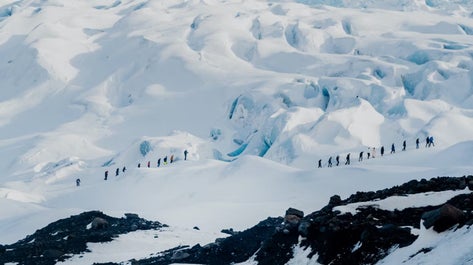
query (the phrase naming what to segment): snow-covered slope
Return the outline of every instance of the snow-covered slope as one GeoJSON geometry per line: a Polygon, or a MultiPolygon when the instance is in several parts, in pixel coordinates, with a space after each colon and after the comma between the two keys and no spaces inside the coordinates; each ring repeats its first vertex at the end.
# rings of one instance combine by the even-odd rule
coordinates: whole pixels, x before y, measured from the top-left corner
{"type": "Polygon", "coordinates": [[[266,217],[281,214],[289,205],[312,212],[323,206],[332,194],[346,196],[359,190],[381,189],[414,178],[469,174],[472,168],[473,112],[472,2],[468,1],[369,1],[315,0],[311,1],[203,0],[103,0],[81,1],[53,0],[5,0],[0,2],[0,207],[0,243],[12,242],[57,218],[89,209],[96,209],[120,216],[125,212],[136,212],[147,218],[182,227],[198,226],[213,233],[227,227],[243,229],[266,217]],[[395,143],[398,148],[404,139],[409,143],[406,152],[345,167],[315,170],[316,161],[340,154],[343,159],[349,151],[355,161],[358,152],[395,143]],[[176,163],[156,169],[157,158],[175,156],[176,163]],[[436,148],[425,149],[423,141],[428,134],[435,137],[436,148]],[[115,169],[125,167],[129,170],[115,178],[115,169]],[[420,151],[413,148],[416,137],[422,140],[420,151]],[[189,150],[189,161],[183,161],[183,150],[189,150]],[[75,187],[75,178],[82,178],[82,187],[75,187]],[[106,169],[109,173],[109,181],[102,180],[106,169]],[[149,160],[153,168],[145,168],[149,160]]]}
{"type": "Polygon", "coordinates": [[[344,1],[310,1],[306,3],[250,1],[75,1],[18,1],[2,6],[0,58],[3,58],[1,116],[3,149],[14,149],[13,156],[2,163],[5,170],[11,172],[70,157],[88,160],[113,156],[144,136],[166,136],[174,130],[189,132],[204,140],[208,149],[202,157],[229,159],[245,154],[265,156],[276,161],[302,166],[301,157],[319,155],[367,146],[378,146],[406,138],[410,140],[432,134],[441,145],[448,145],[471,139],[473,100],[471,86],[471,37],[473,26],[468,11],[472,7],[469,2],[452,4],[448,1],[344,1]],[[444,127],[463,132],[458,134],[444,133],[444,127]]]}

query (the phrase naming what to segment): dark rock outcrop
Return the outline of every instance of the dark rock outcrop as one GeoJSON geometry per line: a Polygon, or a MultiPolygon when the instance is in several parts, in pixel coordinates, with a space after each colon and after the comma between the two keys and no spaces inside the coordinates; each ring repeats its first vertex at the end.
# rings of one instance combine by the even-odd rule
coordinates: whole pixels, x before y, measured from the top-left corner
{"type": "Polygon", "coordinates": [[[286,210],[286,214],[285,214],[286,216],[291,215],[296,216],[300,218],[303,218],[304,216],[304,212],[297,209],[291,208],[290,208],[286,210]]]}
{"type": "Polygon", "coordinates": [[[107,229],[109,226],[109,222],[104,219],[99,217],[95,217],[92,221],[91,225],[92,229],[97,230],[103,229],[107,229]]]}
{"type": "Polygon", "coordinates": [[[261,265],[282,265],[287,263],[293,256],[293,248],[298,242],[299,236],[297,226],[292,223],[285,222],[283,225],[278,226],[274,234],[262,243],[262,246],[256,254],[255,260],[261,265]]]}
{"type": "MultiPolygon", "coordinates": [[[[355,215],[348,213],[342,214],[332,211],[322,211],[311,214],[302,221],[308,226],[306,236],[301,245],[312,249],[310,257],[317,253],[319,257],[317,261],[322,264],[372,264],[386,255],[388,250],[394,245],[406,246],[412,243],[417,237],[411,234],[409,228],[403,228],[404,225],[413,226],[414,224],[399,217],[408,213],[400,211],[393,213],[375,208],[365,208],[355,215]]],[[[423,211],[416,213],[419,217],[423,211]]]]}
{"type": "Polygon", "coordinates": [[[87,242],[107,242],[111,241],[119,235],[132,231],[134,226],[142,230],[158,229],[164,226],[158,222],[148,221],[138,217],[138,215],[132,215],[125,218],[116,218],[108,216],[98,211],[90,211],[54,222],[21,240],[16,243],[3,247],[3,254],[0,246],[0,264],[4,264],[10,262],[15,262],[21,264],[37,264],[41,265],[54,264],[58,261],[63,261],[72,255],[87,252],[87,242]]]}
{"type": "Polygon", "coordinates": [[[298,225],[303,217],[304,217],[304,212],[293,208],[289,208],[286,212],[284,219],[285,222],[292,225],[298,225]]]}
{"type": "Polygon", "coordinates": [[[427,229],[431,227],[437,232],[442,232],[448,229],[457,224],[460,224],[463,220],[465,215],[462,211],[455,207],[447,203],[437,209],[433,210],[427,212],[422,215],[423,224],[427,229]]]}
{"type": "Polygon", "coordinates": [[[244,231],[236,233],[232,236],[226,238],[218,239],[213,243],[204,246],[196,245],[190,248],[180,248],[163,252],[157,257],[136,261],[132,261],[132,264],[161,264],[184,263],[198,264],[217,265],[237,263],[242,262],[247,260],[262,247],[262,244],[274,235],[279,227],[283,224],[283,218],[269,218],[261,222],[255,226],[244,231]]]}
{"type": "MultiPolygon", "coordinates": [[[[473,175],[454,178],[456,177],[441,177],[433,178],[429,180],[424,179],[418,180],[412,180],[399,186],[394,186],[394,187],[376,191],[377,192],[358,192],[351,196],[347,199],[342,201],[343,204],[350,203],[368,201],[378,199],[385,199],[385,198],[397,195],[404,195],[434,191],[457,190],[465,189],[468,185],[469,181],[473,183],[473,175]]],[[[473,190],[472,186],[469,190],[473,190]]]]}
{"type": "Polygon", "coordinates": [[[353,203],[380,200],[393,196],[405,196],[411,194],[436,191],[459,190],[467,188],[469,182],[473,180],[473,176],[465,176],[460,178],[440,177],[429,180],[413,180],[399,186],[374,192],[359,192],[342,201],[338,196],[333,196],[330,200],[329,204],[320,210],[305,217],[299,226],[299,232],[301,236],[305,237],[301,244],[304,247],[311,247],[312,251],[309,256],[318,255],[318,262],[322,264],[374,264],[388,254],[389,249],[395,246],[403,247],[411,244],[418,237],[410,233],[409,227],[419,228],[419,222],[426,212],[433,211],[438,214],[436,219],[443,220],[435,222],[440,229],[437,231],[443,231],[455,224],[463,225],[469,220],[473,219],[472,215],[467,216],[462,210],[471,212],[473,197],[472,193],[457,196],[449,201],[451,207],[441,207],[442,210],[435,210],[438,206],[421,207],[390,211],[378,209],[375,205],[358,208],[355,215],[333,211],[334,206],[344,205],[353,203]]]}

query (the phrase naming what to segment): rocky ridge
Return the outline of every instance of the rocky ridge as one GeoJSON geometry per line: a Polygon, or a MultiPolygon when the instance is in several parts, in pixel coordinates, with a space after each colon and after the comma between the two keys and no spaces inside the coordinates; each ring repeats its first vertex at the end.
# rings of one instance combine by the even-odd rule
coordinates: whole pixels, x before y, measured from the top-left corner
{"type": "MultiPolygon", "coordinates": [[[[232,229],[224,230],[231,236],[219,239],[209,245],[181,246],[159,253],[153,253],[150,258],[139,260],[130,260],[130,264],[162,264],[183,263],[216,265],[239,263],[251,259],[261,265],[284,265],[293,258],[295,246],[309,250],[308,259],[313,257],[321,264],[374,264],[386,256],[392,249],[405,247],[413,243],[419,237],[413,231],[422,225],[439,233],[452,229],[473,224],[473,193],[469,192],[455,196],[442,204],[434,206],[416,207],[390,211],[381,209],[373,203],[369,203],[356,209],[356,213],[340,212],[336,207],[362,202],[373,202],[395,196],[405,196],[414,194],[452,190],[473,190],[473,176],[439,177],[428,180],[413,180],[401,185],[374,192],[358,192],[343,200],[337,194],[331,197],[327,206],[306,216],[297,209],[289,208],[284,217],[269,218],[242,232],[237,232],[232,229]]],[[[114,218],[97,211],[91,211],[57,221],[12,245],[0,246],[0,263],[15,262],[22,264],[53,264],[58,261],[65,260],[72,255],[87,252],[86,242],[107,242],[121,234],[137,230],[158,229],[166,225],[141,219],[135,214],[126,214],[124,218],[114,218]]],[[[423,249],[418,253],[431,251],[423,249]]]]}
{"type": "Polygon", "coordinates": [[[148,221],[135,214],[129,213],[122,218],[117,218],[108,216],[99,211],[89,211],[63,219],[54,222],[19,241],[13,244],[5,246],[0,245],[0,264],[4,264],[8,262],[15,262],[19,264],[31,264],[44,265],[55,264],[59,261],[63,261],[75,254],[80,254],[89,251],[87,248],[87,243],[110,242],[119,235],[138,230],[145,230],[158,229],[167,226],[158,222],[148,221]]]}
{"type": "Polygon", "coordinates": [[[295,246],[311,249],[308,258],[318,255],[317,262],[324,264],[374,264],[387,255],[392,248],[404,247],[413,243],[417,237],[411,230],[415,228],[420,228],[421,223],[427,228],[433,227],[435,231],[442,232],[454,226],[473,225],[473,193],[458,195],[439,206],[416,207],[390,211],[380,209],[373,205],[357,209],[357,214],[344,213],[334,210],[334,207],[353,203],[379,200],[394,196],[404,196],[418,193],[468,189],[473,191],[473,176],[464,176],[459,178],[449,177],[439,177],[428,180],[413,180],[398,186],[374,192],[359,192],[344,200],[337,195],[332,196],[327,206],[304,217],[300,216],[303,212],[290,208],[286,213],[285,218],[270,218],[249,229],[224,239],[219,239],[214,243],[204,246],[197,245],[190,248],[184,248],[167,251],[156,257],[137,261],[133,259],[132,264],[160,264],[183,263],[212,264],[229,264],[241,262],[252,258],[260,265],[283,265],[292,259],[295,246]]]}

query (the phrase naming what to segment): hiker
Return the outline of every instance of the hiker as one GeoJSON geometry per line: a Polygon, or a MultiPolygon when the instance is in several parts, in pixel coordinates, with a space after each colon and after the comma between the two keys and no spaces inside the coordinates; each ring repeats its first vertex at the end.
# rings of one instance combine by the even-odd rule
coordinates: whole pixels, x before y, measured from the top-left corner
{"type": "Polygon", "coordinates": [[[339,155],[337,155],[336,158],[336,166],[339,166],[339,155]]]}
{"type": "Polygon", "coordinates": [[[104,180],[107,180],[108,176],[108,171],[109,170],[105,171],[104,180]]]}
{"type": "Polygon", "coordinates": [[[394,142],[391,147],[391,153],[390,151],[391,154],[395,153],[395,147],[394,142]]]}
{"type": "Polygon", "coordinates": [[[435,146],[434,141],[434,140],[433,136],[430,136],[429,141],[429,147],[430,145],[435,146]]]}
{"type": "Polygon", "coordinates": [[[332,167],[332,157],[329,157],[328,163],[328,167],[332,167]]]}
{"type": "Polygon", "coordinates": [[[372,155],[371,153],[372,158],[375,158],[376,150],[374,146],[372,149],[372,153],[371,151],[372,155]]]}
{"type": "Polygon", "coordinates": [[[126,170],[126,167],[124,166],[122,169],[123,174],[126,170]]]}
{"type": "Polygon", "coordinates": [[[428,135],[426,138],[426,143],[425,147],[430,147],[430,138],[428,135]]]}
{"type": "Polygon", "coordinates": [[[406,140],[404,140],[403,143],[403,147],[402,151],[405,151],[406,149],[406,140]]]}
{"type": "Polygon", "coordinates": [[[346,157],[346,160],[345,165],[350,165],[350,153],[348,153],[346,157]]]}
{"type": "Polygon", "coordinates": [[[167,156],[165,156],[163,160],[163,164],[166,165],[167,165],[167,156]]]}
{"type": "Polygon", "coordinates": [[[359,153],[359,161],[362,161],[363,159],[363,151],[359,153]]]}
{"type": "Polygon", "coordinates": [[[319,159],[318,164],[318,168],[322,168],[322,159],[319,159]]]}
{"type": "Polygon", "coordinates": [[[157,167],[160,167],[161,162],[161,158],[159,158],[157,162],[157,167]]]}
{"type": "Polygon", "coordinates": [[[184,150],[184,160],[187,160],[187,156],[188,152],[187,150],[184,150]]]}
{"type": "Polygon", "coordinates": [[[170,163],[173,163],[174,159],[174,155],[171,155],[170,158],[170,163]]]}
{"type": "Polygon", "coordinates": [[[150,168],[150,161],[147,162],[147,167],[150,168]]]}
{"type": "Polygon", "coordinates": [[[370,148],[368,147],[367,155],[367,159],[370,159],[371,155],[370,148]]]}
{"type": "Polygon", "coordinates": [[[120,169],[118,167],[116,170],[116,176],[120,175],[119,174],[120,169]]]}
{"type": "Polygon", "coordinates": [[[418,137],[416,140],[416,149],[419,149],[419,145],[420,141],[418,137]]]}
{"type": "Polygon", "coordinates": [[[142,167],[141,166],[141,163],[138,163],[138,168],[142,167]]]}
{"type": "Polygon", "coordinates": [[[81,182],[80,178],[77,178],[76,181],[76,186],[80,186],[80,182],[81,182]]]}
{"type": "Polygon", "coordinates": [[[384,146],[382,146],[380,152],[381,156],[385,155],[384,154],[384,146]]]}

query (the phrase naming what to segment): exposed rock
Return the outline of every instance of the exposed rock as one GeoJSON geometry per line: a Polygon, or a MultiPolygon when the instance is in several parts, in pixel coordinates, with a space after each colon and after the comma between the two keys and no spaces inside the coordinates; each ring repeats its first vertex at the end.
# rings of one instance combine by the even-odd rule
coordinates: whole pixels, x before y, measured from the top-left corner
{"type": "MultiPolygon", "coordinates": [[[[283,218],[268,218],[255,226],[244,231],[236,233],[235,235],[225,238],[217,239],[214,243],[203,246],[196,245],[191,248],[187,248],[184,250],[189,256],[179,259],[179,263],[203,264],[210,265],[218,265],[238,263],[244,262],[254,255],[262,247],[262,243],[274,236],[275,234],[282,235],[282,231],[276,232],[281,226],[283,222],[283,218]]],[[[169,250],[162,253],[158,256],[134,262],[133,264],[143,264],[168,265],[177,261],[172,259],[176,252],[183,251],[181,247],[173,250],[169,250]]],[[[287,244],[286,247],[289,248],[294,244],[287,244]]],[[[294,233],[297,243],[297,232],[294,233]]],[[[263,251],[265,255],[271,253],[263,251]]],[[[269,249],[268,245],[265,249],[269,249]]],[[[181,257],[179,253],[177,257],[181,257]]]]}
{"type": "Polygon", "coordinates": [[[437,232],[442,232],[450,228],[456,224],[458,224],[462,222],[464,218],[464,213],[457,208],[447,203],[441,207],[437,209],[433,210],[427,212],[422,215],[422,220],[424,220],[423,224],[428,230],[431,226],[437,232]]]}
{"type": "Polygon", "coordinates": [[[137,214],[131,213],[126,213],[124,214],[126,218],[131,219],[139,219],[139,216],[137,214]]]}
{"type": "Polygon", "coordinates": [[[171,258],[171,260],[180,260],[188,258],[190,256],[187,252],[183,251],[177,251],[176,253],[175,251],[171,258]]]}
{"type": "Polygon", "coordinates": [[[337,206],[341,204],[339,203],[342,203],[341,197],[339,195],[335,195],[331,197],[330,196],[329,205],[332,206],[337,206]]]}
{"type": "Polygon", "coordinates": [[[148,221],[138,217],[133,219],[127,218],[114,218],[106,215],[98,211],[90,211],[56,221],[28,236],[24,239],[2,248],[10,250],[2,253],[2,249],[0,246],[0,264],[10,263],[52,265],[64,260],[74,254],[78,254],[87,252],[87,242],[109,242],[120,235],[132,231],[132,226],[135,222],[139,223],[142,230],[158,229],[165,226],[157,222],[148,221]],[[86,229],[90,223],[92,229],[86,229]]]}
{"type": "Polygon", "coordinates": [[[51,259],[58,259],[64,255],[65,254],[61,251],[56,249],[48,249],[44,251],[42,255],[46,258],[51,259]]]}
{"type": "Polygon", "coordinates": [[[468,188],[471,190],[473,190],[473,179],[469,179],[467,183],[468,188]]]}
{"type": "MultiPolygon", "coordinates": [[[[419,221],[423,213],[435,208],[431,206],[415,208],[408,208],[401,211],[385,211],[368,206],[360,209],[356,215],[344,214],[332,210],[334,206],[345,205],[351,203],[377,200],[396,195],[404,195],[422,192],[462,189],[466,188],[468,181],[473,180],[472,176],[458,178],[442,177],[426,180],[413,180],[399,186],[374,192],[359,192],[342,201],[338,196],[333,196],[328,205],[317,212],[311,214],[302,219],[298,228],[298,232],[304,238],[302,246],[310,246],[313,250],[310,255],[319,255],[318,262],[324,264],[372,264],[384,257],[390,248],[395,245],[406,246],[410,244],[415,240],[416,236],[411,234],[409,229],[404,226],[419,227],[419,221]],[[358,243],[356,251],[351,252],[358,243]]],[[[461,205],[462,209],[471,211],[473,198],[471,194],[456,196],[451,202],[454,206],[461,205]]]]}
{"type": "Polygon", "coordinates": [[[283,265],[287,263],[293,256],[293,248],[298,242],[299,234],[296,226],[289,225],[282,228],[278,227],[273,235],[266,240],[262,242],[261,248],[256,255],[255,259],[259,265],[283,265]]]}
{"type": "Polygon", "coordinates": [[[298,225],[300,223],[301,219],[299,216],[293,215],[286,215],[284,219],[284,222],[291,225],[298,225]]]}
{"type": "Polygon", "coordinates": [[[307,237],[308,233],[308,228],[309,228],[311,224],[311,220],[303,219],[300,223],[298,227],[298,231],[301,236],[303,237],[307,237]]]}
{"type": "Polygon", "coordinates": [[[224,233],[230,235],[234,235],[238,233],[239,232],[234,231],[233,228],[228,228],[230,229],[225,229],[221,230],[221,233],[224,233]]]}
{"type": "Polygon", "coordinates": [[[99,217],[95,217],[92,222],[91,225],[92,229],[98,230],[103,229],[105,229],[109,227],[109,223],[104,219],[99,217]]]}
{"type": "Polygon", "coordinates": [[[297,210],[299,209],[290,208],[286,210],[286,215],[285,213],[286,217],[288,215],[293,215],[303,219],[304,215],[303,211],[297,210]]]}
{"type": "Polygon", "coordinates": [[[416,253],[410,256],[409,258],[412,258],[419,254],[423,254],[428,253],[433,250],[431,249],[433,248],[423,248],[421,249],[416,253]]]}
{"type": "MultiPolygon", "coordinates": [[[[398,195],[403,195],[419,193],[423,192],[436,191],[453,190],[457,190],[466,188],[469,181],[473,181],[473,176],[470,175],[457,178],[451,177],[439,177],[433,178],[429,180],[424,179],[418,180],[412,180],[399,186],[394,186],[394,187],[376,191],[377,192],[358,192],[347,199],[343,201],[343,204],[350,203],[374,200],[375,199],[384,199],[391,196],[398,195]]],[[[469,189],[473,190],[473,186],[469,189]]]]}
{"type": "Polygon", "coordinates": [[[304,212],[293,208],[289,208],[286,212],[284,219],[285,223],[292,225],[298,225],[303,217],[304,217],[304,212]]]}

